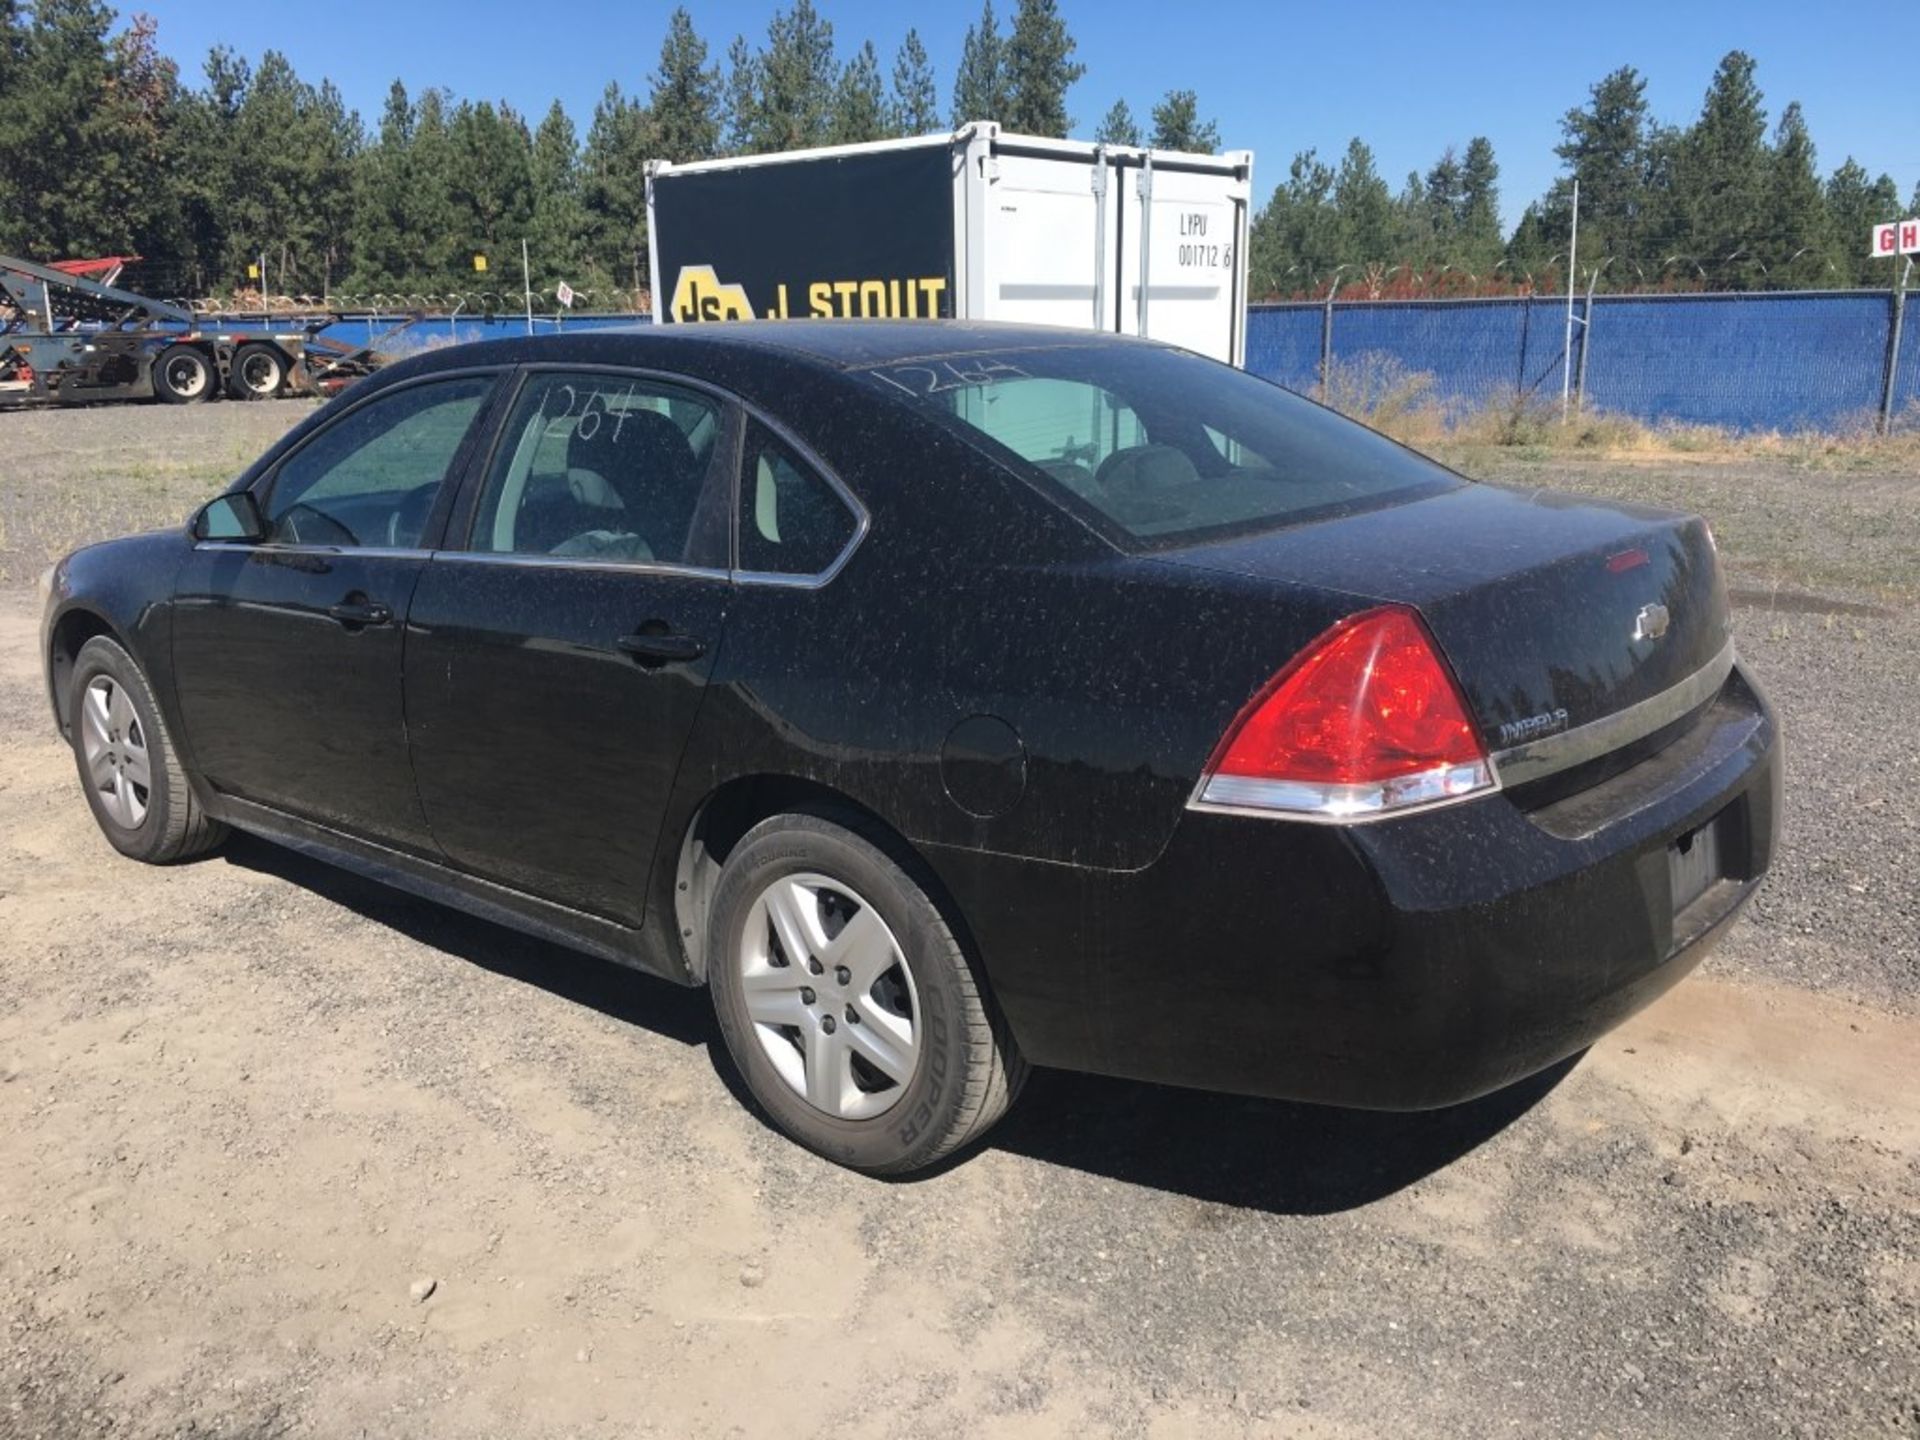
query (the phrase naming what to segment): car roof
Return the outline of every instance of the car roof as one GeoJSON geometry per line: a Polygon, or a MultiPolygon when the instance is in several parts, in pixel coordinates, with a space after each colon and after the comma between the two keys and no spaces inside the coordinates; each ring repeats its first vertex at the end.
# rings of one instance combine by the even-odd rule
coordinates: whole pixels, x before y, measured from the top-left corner
{"type": "Polygon", "coordinates": [[[1074,328],[963,320],[798,319],[581,328],[569,332],[485,341],[436,349],[421,369],[442,369],[483,360],[522,363],[574,359],[630,345],[635,364],[670,364],[680,361],[702,368],[729,355],[744,358],[779,356],[817,369],[842,370],[1019,350],[1140,345],[1158,342],[1074,328]]]}

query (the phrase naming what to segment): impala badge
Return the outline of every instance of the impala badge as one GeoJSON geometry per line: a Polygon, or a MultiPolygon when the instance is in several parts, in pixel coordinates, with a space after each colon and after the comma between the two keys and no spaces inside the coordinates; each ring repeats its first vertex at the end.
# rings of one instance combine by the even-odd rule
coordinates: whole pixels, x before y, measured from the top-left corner
{"type": "Polygon", "coordinates": [[[1660,604],[1654,603],[1642,607],[1637,614],[1632,639],[1637,642],[1657,640],[1666,634],[1670,622],[1668,609],[1660,604]]]}

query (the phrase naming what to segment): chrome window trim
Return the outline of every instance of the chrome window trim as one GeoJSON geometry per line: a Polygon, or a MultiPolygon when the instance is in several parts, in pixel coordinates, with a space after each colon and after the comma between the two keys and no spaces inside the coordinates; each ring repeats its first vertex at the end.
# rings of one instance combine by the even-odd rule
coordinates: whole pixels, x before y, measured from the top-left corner
{"type": "Polygon", "coordinates": [[[1495,752],[1491,757],[1495,773],[1503,787],[1527,783],[1600,757],[1632,743],[1676,721],[1713,698],[1725,684],[1735,666],[1735,645],[1730,638],[1720,651],[1702,667],[1674,685],[1627,708],[1565,731],[1495,752]]]}
{"type": "Polygon", "coordinates": [[[196,540],[194,547],[196,551],[233,551],[274,555],[332,555],[377,558],[428,558],[437,552],[421,548],[375,547],[288,544],[270,541],[210,540],[196,540]]]}
{"type": "Polygon", "coordinates": [[[441,549],[430,553],[429,558],[435,562],[461,563],[553,569],[601,571],[628,574],[650,574],[673,577],[727,581],[732,578],[732,572],[721,568],[685,565],[668,562],[621,560],[602,557],[545,555],[536,553],[492,552],[441,549]]]}
{"type": "Polygon", "coordinates": [[[741,402],[744,413],[761,424],[834,491],[856,520],[854,533],[830,563],[821,570],[803,574],[743,570],[739,566],[739,528],[749,436],[743,429],[735,467],[733,517],[734,540],[733,577],[737,583],[795,589],[820,590],[838,575],[867,536],[872,522],[867,508],[833,470],[812,450],[783,424],[755,408],[741,402]]]}

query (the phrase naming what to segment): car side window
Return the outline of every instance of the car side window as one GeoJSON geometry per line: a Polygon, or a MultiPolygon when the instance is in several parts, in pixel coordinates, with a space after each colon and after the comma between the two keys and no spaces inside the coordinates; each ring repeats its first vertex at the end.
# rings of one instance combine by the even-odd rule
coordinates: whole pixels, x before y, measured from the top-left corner
{"type": "Polygon", "coordinates": [[[272,480],[263,507],[270,542],[308,545],[416,548],[435,497],[493,385],[492,376],[469,376],[405,387],[361,405],[321,431],[280,465],[272,480]]]}
{"type": "Polygon", "coordinates": [[[708,397],[639,376],[559,372],[534,374],[526,381],[508,419],[477,507],[468,547],[476,552],[723,567],[726,547],[725,499],[708,503],[708,473],[722,430],[722,406],[708,397]]]}
{"type": "Polygon", "coordinates": [[[798,576],[815,576],[831,567],[855,535],[859,521],[839,492],[759,422],[750,422],[744,447],[738,524],[739,568],[745,572],[798,576]]]}

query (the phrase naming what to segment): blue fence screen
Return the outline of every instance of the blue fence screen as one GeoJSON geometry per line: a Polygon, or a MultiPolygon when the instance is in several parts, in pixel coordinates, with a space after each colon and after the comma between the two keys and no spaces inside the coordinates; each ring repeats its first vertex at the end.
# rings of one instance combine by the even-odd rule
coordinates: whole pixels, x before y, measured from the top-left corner
{"type": "MultiPolygon", "coordinates": [[[[1575,298],[1571,361],[1567,365],[1565,297],[1387,301],[1307,302],[1252,305],[1247,316],[1246,364],[1249,371],[1306,394],[1317,394],[1327,326],[1334,368],[1389,365],[1430,379],[1433,398],[1454,410],[1509,403],[1518,395],[1557,405],[1563,380],[1585,377],[1580,399],[1585,411],[1753,430],[1833,429],[1869,423],[1880,413],[1887,383],[1893,304],[1887,291],[1597,296],[1575,298]]],[[[425,346],[523,335],[528,329],[524,314],[434,316],[413,324],[381,347],[400,354],[425,346]]],[[[1909,307],[1894,361],[1892,407],[1896,422],[1920,426],[1920,307],[1909,307]]],[[[331,340],[361,347],[392,331],[404,316],[343,316],[322,333],[331,340]]],[[[533,317],[536,334],[649,324],[645,314],[584,314],[533,317]]],[[[235,326],[259,325],[257,318],[232,317],[235,326]]]]}
{"type": "MultiPolygon", "coordinates": [[[[1583,409],[1650,420],[1702,423],[1737,429],[1831,429],[1869,422],[1881,412],[1894,304],[1886,291],[1617,296],[1577,297],[1569,362],[1565,297],[1413,301],[1353,301],[1250,306],[1247,331],[1247,369],[1306,394],[1317,392],[1324,343],[1329,339],[1335,376],[1345,367],[1387,364],[1431,379],[1433,398],[1455,410],[1527,397],[1558,404],[1563,380],[1580,381],[1584,348],[1583,409]]],[[[1895,414],[1913,423],[1920,399],[1920,316],[1909,315],[1902,331],[1892,390],[1895,414]]]]}

